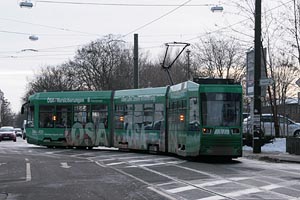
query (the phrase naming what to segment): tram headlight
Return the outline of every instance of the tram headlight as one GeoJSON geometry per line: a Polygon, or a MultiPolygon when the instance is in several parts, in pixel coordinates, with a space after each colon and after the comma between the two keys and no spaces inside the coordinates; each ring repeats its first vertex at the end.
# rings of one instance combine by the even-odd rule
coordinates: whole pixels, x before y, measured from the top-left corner
{"type": "Polygon", "coordinates": [[[182,114],[180,114],[179,118],[181,123],[182,122],[184,121],[184,115],[182,114]]]}
{"type": "Polygon", "coordinates": [[[202,130],[203,134],[212,134],[213,129],[209,128],[203,128],[202,130]]]}

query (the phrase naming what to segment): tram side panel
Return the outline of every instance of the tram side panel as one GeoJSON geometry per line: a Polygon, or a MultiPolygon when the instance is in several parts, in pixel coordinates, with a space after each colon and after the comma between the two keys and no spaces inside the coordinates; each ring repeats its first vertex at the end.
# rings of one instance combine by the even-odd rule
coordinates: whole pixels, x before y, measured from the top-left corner
{"type": "Polygon", "coordinates": [[[28,143],[47,146],[61,146],[82,147],[111,146],[110,134],[111,126],[110,114],[111,107],[110,103],[111,95],[111,91],[97,92],[89,92],[77,91],[75,92],[50,92],[38,93],[30,97],[30,100],[27,106],[28,123],[26,129],[27,139],[28,143]]]}
{"type": "Polygon", "coordinates": [[[162,87],[160,88],[151,88],[116,91],[114,99],[114,138],[113,136],[114,146],[123,149],[131,149],[166,152],[165,143],[165,115],[166,87],[162,87]]]}
{"type": "Polygon", "coordinates": [[[168,95],[168,123],[169,127],[168,138],[169,139],[168,144],[169,152],[182,156],[189,156],[193,157],[199,155],[200,145],[199,103],[198,98],[198,84],[190,81],[188,81],[170,87],[170,91],[168,95]]]}

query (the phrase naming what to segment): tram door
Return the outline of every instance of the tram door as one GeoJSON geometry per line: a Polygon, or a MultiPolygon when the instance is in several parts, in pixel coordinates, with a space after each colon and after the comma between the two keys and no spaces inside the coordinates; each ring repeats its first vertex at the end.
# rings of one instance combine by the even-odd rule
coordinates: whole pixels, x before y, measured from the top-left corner
{"type": "Polygon", "coordinates": [[[92,118],[93,128],[95,132],[95,145],[104,146],[109,146],[110,142],[109,141],[109,132],[108,128],[109,124],[108,120],[108,106],[104,104],[99,104],[101,105],[93,105],[91,110],[92,118]]]}

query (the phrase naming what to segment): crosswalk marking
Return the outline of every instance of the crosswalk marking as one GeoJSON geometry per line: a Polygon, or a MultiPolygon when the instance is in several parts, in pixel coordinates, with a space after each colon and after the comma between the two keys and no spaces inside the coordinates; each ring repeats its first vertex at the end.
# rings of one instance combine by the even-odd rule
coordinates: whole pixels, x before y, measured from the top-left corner
{"type": "Polygon", "coordinates": [[[196,184],[197,187],[202,187],[213,186],[221,184],[223,184],[231,182],[232,181],[226,180],[215,180],[217,181],[212,181],[199,184],[196,184]]]}
{"type": "Polygon", "coordinates": [[[256,188],[251,188],[249,189],[245,189],[234,192],[229,193],[225,193],[224,196],[237,197],[243,195],[245,195],[253,193],[261,192],[261,190],[256,188]]]}
{"type": "Polygon", "coordinates": [[[229,180],[236,181],[240,181],[250,179],[249,177],[232,177],[234,178],[229,178],[229,180]]]}
{"type": "Polygon", "coordinates": [[[209,196],[211,197],[207,197],[199,199],[197,200],[218,200],[227,199],[225,197],[219,196],[209,196]]]}
{"type": "Polygon", "coordinates": [[[123,164],[126,162],[115,162],[117,163],[111,163],[105,165],[111,166],[123,164]]]}
{"type": "Polygon", "coordinates": [[[269,185],[260,187],[261,189],[266,190],[270,190],[282,187],[282,186],[274,184],[269,185]]]}
{"type": "Polygon", "coordinates": [[[167,192],[172,193],[177,193],[189,190],[196,189],[196,187],[192,186],[183,186],[185,187],[180,187],[172,189],[166,190],[167,192]]]}

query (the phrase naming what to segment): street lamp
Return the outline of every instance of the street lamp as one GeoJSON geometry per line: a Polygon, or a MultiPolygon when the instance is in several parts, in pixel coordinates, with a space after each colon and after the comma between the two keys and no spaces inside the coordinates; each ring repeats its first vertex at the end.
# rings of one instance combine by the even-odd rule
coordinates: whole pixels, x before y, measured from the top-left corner
{"type": "Polygon", "coordinates": [[[211,7],[211,11],[214,12],[222,12],[224,8],[221,6],[216,5],[216,6],[211,7]]]}
{"type": "Polygon", "coordinates": [[[23,0],[19,2],[19,6],[22,8],[32,8],[33,7],[33,3],[29,0],[23,0]]]}
{"type": "Polygon", "coordinates": [[[39,39],[38,36],[34,35],[30,35],[29,38],[29,40],[33,41],[37,41],[39,39]]]}

